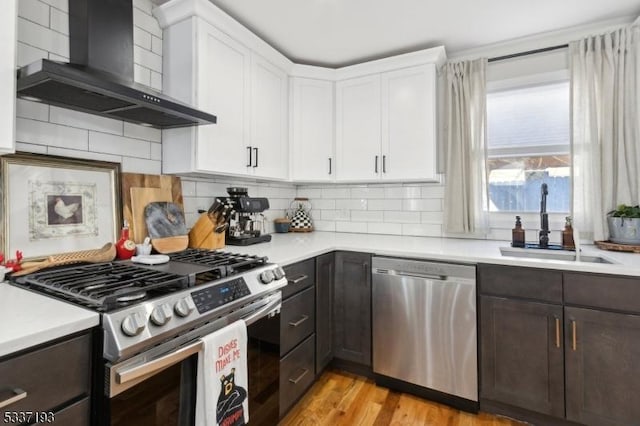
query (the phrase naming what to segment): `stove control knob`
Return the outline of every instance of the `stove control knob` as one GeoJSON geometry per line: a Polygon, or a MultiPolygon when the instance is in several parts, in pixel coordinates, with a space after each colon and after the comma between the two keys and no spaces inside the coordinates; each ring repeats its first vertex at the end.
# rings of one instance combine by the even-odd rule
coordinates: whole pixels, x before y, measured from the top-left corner
{"type": "Polygon", "coordinates": [[[263,271],[260,275],[260,281],[264,284],[268,284],[273,281],[275,277],[273,272],[270,270],[265,270],[267,271],[263,271]]]}
{"type": "Polygon", "coordinates": [[[125,317],[123,321],[122,320],[121,328],[125,335],[133,337],[141,333],[144,329],[146,325],[139,313],[133,313],[125,317]]]}
{"type": "Polygon", "coordinates": [[[170,320],[172,316],[172,312],[171,308],[168,304],[164,303],[155,307],[152,312],[150,318],[152,323],[158,326],[162,326],[166,324],[170,320]]]}
{"type": "Polygon", "coordinates": [[[192,299],[188,297],[184,297],[177,301],[174,306],[174,310],[177,315],[181,317],[187,317],[195,309],[195,305],[192,300],[192,299]]]}
{"type": "Polygon", "coordinates": [[[273,274],[274,274],[276,280],[278,280],[282,279],[285,275],[283,268],[279,267],[278,267],[273,270],[273,274]]]}

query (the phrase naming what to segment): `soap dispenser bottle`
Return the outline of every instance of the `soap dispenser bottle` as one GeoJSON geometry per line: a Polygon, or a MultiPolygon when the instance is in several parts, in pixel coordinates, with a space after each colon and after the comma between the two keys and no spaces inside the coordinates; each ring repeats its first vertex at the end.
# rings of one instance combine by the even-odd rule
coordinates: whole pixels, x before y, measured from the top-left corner
{"type": "Polygon", "coordinates": [[[575,249],[575,244],[573,234],[572,219],[569,215],[565,219],[565,227],[562,233],[562,249],[573,250],[575,249]]]}
{"type": "Polygon", "coordinates": [[[512,247],[520,247],[525,248],[525,231],[522,227],[521,218],[520,216],[516,216],[515,226],[512,231],[512,247]]]}

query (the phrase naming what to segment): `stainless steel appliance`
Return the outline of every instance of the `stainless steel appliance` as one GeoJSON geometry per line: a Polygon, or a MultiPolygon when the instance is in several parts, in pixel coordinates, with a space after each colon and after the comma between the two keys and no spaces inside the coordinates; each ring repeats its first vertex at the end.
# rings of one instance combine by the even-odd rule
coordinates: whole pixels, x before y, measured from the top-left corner
{"type": "Polygon", "coordinates": [[[475,266],[451,264],[382,257],[372,257],[373,311],[373,368],[377,381],[384,385],[419,394],[471,411],[478,411],[476,299],[475,266]]]}
{"type": "Polygon", "coordinates": [[[267,198],[248,197],[247,188],[239,187],[231,187],[227,189],[229,197],[218,197],[218,199],[222,199],[231,204],[233,209],[226,232],[226,244],[242,246],[271,241],[271,236],[265,231],[265,219],[262,213],[269,208],[269,202],[267,198]]]}
{"type": "Polygon", "coordinates": [[[197,354],[202,348],[202,337],[242,318],[248,324],[249,346],[249,411],[252,419],[262,419],[267,424],[274,424],[278,421],[279,337],[259,332],[264,328],[277,329],[270,324],[279,324],[279,312],[281,304],[281,288],[287,283],[282,268],[268,262],[266,258],[219,251],[190,249],[171,255],[171,261],[163,265],[143,266],[124,261],[70,267],[32,274],[19,279],[16,284],[96,310],[101,313],[102,329],[96,356],[93,424],[108,425],[131,425],[156,424],[181,426],[194,424],[197,363],[197,354]]]}

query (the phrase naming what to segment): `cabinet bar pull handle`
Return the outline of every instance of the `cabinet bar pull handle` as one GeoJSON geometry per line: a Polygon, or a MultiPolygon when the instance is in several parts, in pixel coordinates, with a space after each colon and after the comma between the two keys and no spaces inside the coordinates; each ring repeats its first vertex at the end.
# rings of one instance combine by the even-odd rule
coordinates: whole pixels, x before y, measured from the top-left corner
{"type": "Polygon", "coordinates": [[[329,166],[329,173],[327,174],[331,175],[332,173],[332,161],[331,157],[328,158],[329,166]]]}
{"type": "Polygon", "coordinates": [[[374,169],[376,174],[378,173],[378,160],[379,156],[377,154],[375,157],[374,169]]]}
{"type": "Polygon", "coordinates": [[[560,319],[556,317],[555,319],[555,323],[556,341],[556,347],[559,348],[560,348],[560,319]]]}
{"type": "Polygon", "coordinates": [[[292,327],[297,327],[304,322],[310,318],[306,315],[302,315],[300,319],[297,321],[293,322],[289,322],[289,325],[292,327]]]}
{"type": "Polygon", "coordinates": [[[291,284],[297,284],[307,279],[309,277],[306,275],[301,275],[293,279],[288,280],[288,283],[291,284]]]}
{"type": "Polygon", "coordinates": [[[572,331],[572,350],[575,351],[577,350],[577,324],[575,320],[573,320],[571,321],[572,331]]]}
{"type": "Polygon", "coordinates": [[[294,384],[296,384],[310,371],[307,369],[303,369],[302,373],[297,377],[294,379],[290,378],[289,381],[290,382],[294,384]]]}
{"type": "Polygon", "coordinates": [[[258,167],[258,148],[253,148],[255,153],[255,163],[253,167],[255,168],[258,167]]]}
{"type": "Polygon", "coordinates": [[[248,154],[248,165],[247,163],[246,167],[251,167],[252,165],[252,148],[251,146],[247,146],[248,154]]]}
{"type": "Polygon", "coordinates": [[[4,408],[10,405],[27,397],[28,393],[25,391],[19,388],[15,388],[10,391],[14,394],[13,395],[2,401],[0,401],[0,408],[4,408]]]}
{"type": "Polygon", "coordinates": [[[386,155],[383,155],[382,170],[383,173],[386,173],[386,155]]]}

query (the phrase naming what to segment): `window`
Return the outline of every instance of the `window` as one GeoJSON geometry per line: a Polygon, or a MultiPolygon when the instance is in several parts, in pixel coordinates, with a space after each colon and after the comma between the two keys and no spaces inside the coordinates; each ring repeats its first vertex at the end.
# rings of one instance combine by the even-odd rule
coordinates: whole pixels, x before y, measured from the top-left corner
{"type": "Polygon", "coordinates": [[[488,154],[487,165],[490,205],[490,212],[529,212],[540,211],[540,189],[542,182],[547,183],[549,190],[547,202],[547,212],[570,212],[571,180],[569,82],[565,80],[525,86],[510,87],[491,91],[487,94],[487,144],[488,154]]]}

